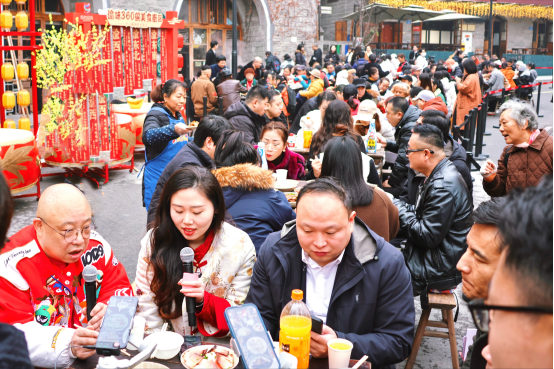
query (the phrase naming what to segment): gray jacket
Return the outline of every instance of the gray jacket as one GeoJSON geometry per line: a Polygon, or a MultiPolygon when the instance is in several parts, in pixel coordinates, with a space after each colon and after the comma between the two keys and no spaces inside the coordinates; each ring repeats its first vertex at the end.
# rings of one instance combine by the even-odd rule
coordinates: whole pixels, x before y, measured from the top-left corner
{"type": "MultiPolygon", "coordinates": [[[[504,75],[496,67],[491,74],[489,80],[484,83],[488,87],[487,91],[491,91],[502,90],[504,87],[504,75]]],[[[501,91],[493,94],[491,95],[497,97],[502,95],[501,91]]]]}

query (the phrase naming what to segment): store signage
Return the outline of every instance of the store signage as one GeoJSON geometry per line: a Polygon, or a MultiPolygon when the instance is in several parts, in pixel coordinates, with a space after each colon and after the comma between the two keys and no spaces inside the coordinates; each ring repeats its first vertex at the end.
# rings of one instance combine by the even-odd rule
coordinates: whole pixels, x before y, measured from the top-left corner
{"type": "Polygon", "coordinates": [[[163,19],[163,15],[160,13],[156,13],[144,11],[124,10],[109,8],[107,11],[106,15],[108,23],[113,26],[121,26],[137,28],[158,28],[162,25],[163,19]]]}

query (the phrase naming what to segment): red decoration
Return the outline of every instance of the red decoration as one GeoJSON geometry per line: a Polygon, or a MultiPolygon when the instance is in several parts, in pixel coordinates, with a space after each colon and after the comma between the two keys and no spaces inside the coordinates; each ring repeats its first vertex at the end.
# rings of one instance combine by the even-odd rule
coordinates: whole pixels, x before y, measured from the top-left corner
{"type": "Polygon", "coordinates": [[[124,61],[125,95],[132,95],[133,93],[134,80],[133,71],[132,41],[130,28],[125,27],[123,30],[124,48],[124,61]]]}
{"type": "Polygon", "coordinates": [[[134,89],[142,89],[143,72],[142,74],[143,67],[142,62],[141,39],[141,31],[137,28],[132,28],[133,44],[133,49],[134,71],[134,89]]]}
{"type": "Polygon", "coordinates": [[[122,34],[121,27],[112,27],[113,43],[113,59],[114,77],[114,81],[115,87],[124,87],[124,81],[123,74],[124,76],[123,68],[122,43],[121,44],[122,34]]]}
{"type": "Polygon", "coordinates": [[[89,115],[90,137],[90,155],[95,157],[99,156],[100,146],[99,134],[98,123],[98,117],[96,99],[96,95],[93,94],[89,96],[89,115]]]}
{"type": "Polygon", "coordinates": [[[167,51],[167,31],[163,29],[161,31],[161,45],[160,49],[161,51],[160,55],[161,61],[161,80],[162,84],[166,82],[168,80],[168,76],[167,51]]]}
{"type": "Polygon", "coordinates": [[[109,138],[108,112],[107,109],[107,100],[105,96],[101,95],[100,94],[98,103],[99,107],[99,119],[100,129],[101,147],[101,151],[110,151],[109,138]]]}
{"type": "Polygon", "coordinates": [[[103,60],[109,60],[109,62],[102,66],[103,81],[101,89],[101,93],[109,93],[113,92],[114,81],[113,70],[113,65],[111,45],[111,39],[109,31],[104,40],[104,45],[102,50],[103,56],[102,54],[103,60]]]}

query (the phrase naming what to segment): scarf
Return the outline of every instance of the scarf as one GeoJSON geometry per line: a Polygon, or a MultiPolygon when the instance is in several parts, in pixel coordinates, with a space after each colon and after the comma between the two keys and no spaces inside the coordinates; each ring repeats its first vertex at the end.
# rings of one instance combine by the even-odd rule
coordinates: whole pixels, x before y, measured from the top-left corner
{"type": "Polygon", "coordinates": [[[541,130],[537,129],[531,134],[529,141],[516,145],[515,146],[519,148],[527,148],[536,138],[540,133],[540,131],[541,130]]]}

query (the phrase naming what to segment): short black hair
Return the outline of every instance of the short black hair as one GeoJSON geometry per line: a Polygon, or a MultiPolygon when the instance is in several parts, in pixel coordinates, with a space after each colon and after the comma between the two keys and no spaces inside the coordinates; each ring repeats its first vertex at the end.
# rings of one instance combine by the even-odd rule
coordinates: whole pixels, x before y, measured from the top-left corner
{"type": "Polygon", "coordinates": [[[297,209],[301,199],[304,195],[312,193],[316,193],[332,195],[339,199],[346,209],[347,209],[349,216],[353,209],[352,202],[350,197],[346,191],[337,181],[332,178],[321,178],[309,183],[301,189],[297,197],[297,209]]]}
{"type": "Polygon", "coordinates": [[[233,166],[239,164],[244,164],[248,163],[256,165],[262,161],[257,150],[249,143],[245,142],[244,132],[240,131],[228,130],[222,133],[221,138],[216,147],[214,158],[217,168],[233,166]]]}
{"type": "Polygon", "coordinates": [[[504,197],[494,197],[487,201],[482,202],[473,212],[469,218],[470,226],[474,224],[481,224],[492,225],[498,227],[499,223],[500,214],[504,208],[506,200],[504,197]]]}
{"type": "Polygon", "coordinates": [[[393,110],[394,113],[402,112],[404,115],[408,109],[410,105],[406,99],[400,96],[395,96],[390,100],[388,104],[392,104],[393,110]]]}
{"type": "Polygon", "coordinates": [[[225,55],[218,55],[216,58],[217,62],[219,63],[221,61],[226,61],[226,59],[225,55]]]}
{"type": "Polygon", "coordinates": [[[505,265],[517,286],[519,291],[528,305],[552,308],[553,303],[553,181],[552,174],[546,174],[537,186],[524,189],[513,189],[508,193],[505,205],[499,219],[498,225],[504,244],[507,249],[506,254],[505,265]]]}
{"type": "Polygon", "coordinates": [[[292,59],[291,58],[289,54],[285,54],[284,56],[284,60],[292,59]]]}
{"type": "Polygon", "coordinates": [[[369,57],[368,56],[370,62],[375,62],[377,57],[376,56],[375,54],[370,54],[369,57]]]}
{"type": "Polygon", "coordinates": [[[462,61],[462,67],[467,73],[468,74],[477,74],[478,72],[477,66],[474,61],[470,58],[467,58],[462,61]]]}
{"type": "Polygon", "coordinates": [[[272,103],[275,96],[281,96],[281,94],[278,90],[274,89],[270,89],[272,90],[269,90],[271,98],[269,98],[271,99],[267,102],[272,103]]]}
{"type": "Polygon", "coordinates": [[[326,63],[325,64],[325,68],[327,68],[329,66],[335,66],[334,62],[330,61],[326,63]]]}
{"type": "Polygon", "coordinates": [[[420,116],[423,117],[422,124],[430,124],[438,128],[441,132],[443,137],[443,141],[447,142],[446,141],[449,136],[450,132],[450,122],[445,116],[444,112],[436,110],[426,110],[421,112],[420,116]]]}
{"type": "Polygon", "coordinates": [[[370,67],[372,68],[369,68],[369,76],[371,76],[376,73],[378,73],[378,69],[374,67],[370,67]]]}
{"type": "Polygon", "coordinates": [[[194,142],[199,148],[203,147],[207,138],[211,137],[213,142],[217,145],[223,132],[227,130],[231,129],[231,125],[226,118],[214,115],[208,115],[201,119],[194,135],[194,142]]]}
{"type": "Polygon", "coordinates": [[[210,48],[212,48],[216,46],[217,44],[218,46],[218,41],[214,40],[210,42],[210,48]]]}
{"type": "Polygon", "coordinates": [[[316,100],[319,108],[323,102],[326,101],[330,102],[336,100],[337,98],[336,94],[332,91],[324,91],[317,96],[316,100]]]}
{"type": "Polygon", "coordinates": [[[272,55],[271,51],[266,51],[265,54],[267,56],[272,55]]]}
{"type": "Polygon", "coordinates": [[[267,99],[268,103],[272,98],[272,97],[267,89],[263,87],[256,85],[251,88],[248,92],[246,96],[245,102],[248,103],[252,102],[255,99],[262,101],[267,99]]]}
{"type": "Polygon", "coordinates": [[[210,69],[211,71],[211,66],[210,66],[206,64],[204,64],[201,69],[202,71],[210,69]]]}
{"type": "Polygon", "coordinates": [[[384,77],[382,79],[381,77],[378,81],[378,84],[380,84],[386,81],[388,81],[390,84],[390,80],[388,78],[384,77]]]}
{"type": "Polygon", "coordinates": [[[418,125],[414,126],[413,131],[412,129],[413,134],[418,134],[420,140],[436,148],[440,149],[444,149],[443,135],[439,128],[429,124],[418,125]]]}
{"type": "Polygon", "coordinates": [[[416,97],[423,89],[423,88],[419,86],[415,86],[410,89],[410,96],[412,99],[416,97]]]}
{"type": "Polygon", "coordinates": [[[276,75],[275,72],[268,70],[266,70],[263,74],[263,78],[267,80],[267,77],[270,76],[275,79],[276,75]]]}

